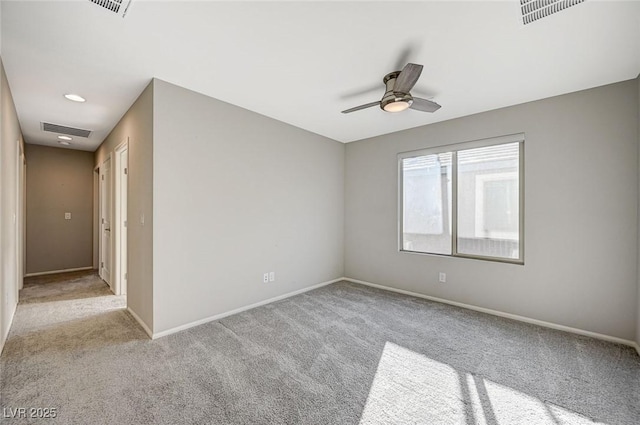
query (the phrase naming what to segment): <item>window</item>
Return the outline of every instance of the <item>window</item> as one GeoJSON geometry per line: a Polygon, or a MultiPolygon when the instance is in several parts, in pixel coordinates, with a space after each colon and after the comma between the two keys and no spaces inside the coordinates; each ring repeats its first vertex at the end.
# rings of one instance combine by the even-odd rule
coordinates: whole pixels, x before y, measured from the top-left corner
{"type": "Polygon", "coordinates": [[[446,255],[523,263],[523,214],[523,156],[524,136],[520,134],[399,154],[400,180],[400,251],[446,255]]]}

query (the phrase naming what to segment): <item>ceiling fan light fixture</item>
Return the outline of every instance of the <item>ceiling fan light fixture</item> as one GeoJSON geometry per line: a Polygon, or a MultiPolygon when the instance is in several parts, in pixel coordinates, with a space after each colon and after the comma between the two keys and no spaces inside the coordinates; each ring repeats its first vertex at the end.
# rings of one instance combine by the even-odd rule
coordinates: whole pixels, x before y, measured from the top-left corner
{"type": "Polygon", "coordinates": [[[401,112],[412,106],[413,100],[412,96],[409,94],[401,93],[387,92],[385,96],[381,101],[380,106],[385,112],[389,112],[393,113],[397,112],[401,112]]]}
{"type": "Polygon", "coordinates": [[[72,101],[81,103],[86,101],[86,99],[79,95],[70,93],[72,94],[65,94],[64,97],[69,100],[72,101]]]}
{"type": "Polygon", "coordinates": [[[399,112],[403,111],[407,109],[411,106],[411,101],[407,101],[407,100],[402,99],[400,100],[395,100],[384,105],[383,108],[386,112],[399,112]]]}

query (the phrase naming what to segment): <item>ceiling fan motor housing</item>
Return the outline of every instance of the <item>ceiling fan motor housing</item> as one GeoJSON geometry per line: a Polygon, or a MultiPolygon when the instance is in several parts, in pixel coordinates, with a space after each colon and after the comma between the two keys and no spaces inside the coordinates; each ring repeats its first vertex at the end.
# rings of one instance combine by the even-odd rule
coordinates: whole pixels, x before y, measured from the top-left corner
{"type": "Polygon", "coordinates": [[[396,80],[401,71],[395,71],[388,74],[384,77],[383,81],[386,86],[386,91],[380,103],[380,108],[388,112],[390,112],[384,107],[392,103],[399,102],[406,102],[409,107],[413,102],[413,97],[408,93],[397,92],[393,90],[395,85],[396,80]]]}

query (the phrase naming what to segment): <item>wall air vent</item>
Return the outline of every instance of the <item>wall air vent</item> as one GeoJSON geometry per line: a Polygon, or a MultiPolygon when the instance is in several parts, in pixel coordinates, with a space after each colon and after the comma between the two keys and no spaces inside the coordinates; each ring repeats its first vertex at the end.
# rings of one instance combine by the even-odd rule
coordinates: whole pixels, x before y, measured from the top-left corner
{"type": "Polygon", "coordinates": [[[91,135],[92,131],[88,130],[75,128],[54,124],[42,122],[42,130],[45,131],[54,133],[74,136],[87,138],[91,135]]]}
{"type": "Polygon", "coordinates": [[[559,12],[565,9],[576,5],[585,1],[586,0],[520,0],[523,19],[525,25],[533,22],[537,20],[559,12]]]}
{"type": "Polygon", "coordinates": [[[121,16],[124,18],[127,12],[131,2],[131,0],[88,0],[93,3],[121,16]]]}

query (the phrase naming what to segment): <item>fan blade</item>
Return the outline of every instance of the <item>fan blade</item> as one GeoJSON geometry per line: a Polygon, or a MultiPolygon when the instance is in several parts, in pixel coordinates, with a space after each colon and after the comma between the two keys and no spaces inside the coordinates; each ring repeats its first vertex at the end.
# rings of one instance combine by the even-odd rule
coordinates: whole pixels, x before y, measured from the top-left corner
{"type": "Polygon", "coordinates": [[[440,105],[431,101],[425,99],[413,97],[413,102],[410,108],[424,112],[434,112],[442,107],[440,105]]]}
{"type": "Polygon", "coordinates": [[[419,78],[424,66],[416,64],[408,63],[403,69],[397,78],[393,90],[394,92],[409,93],[419,78]]]}
{"type": "Polygon", "coordinates": [[[410,59],[410,57],[412,54],[413,46],[409,45],[404,48],[401,52],[395,64],[394,70],[395,69],[401,69],[403,65],[406,65],[410,59]]]}
{"type": "Polygon", "coordinates": [[[343,114],[345,114],[364,109],[380,105],[380,101],[375,101],[377,102],[373,102],[354,107],[346,110],[342,111],[343,114]]]}
{"type": "Polygon", "coordinates": [[[378,82],[377,84],[368,86],[369,87],[363,87],[359,89],[355,89],[340,96],[340,100],[346,100],[358,97],[374,92],[380,92],[382,87],[378,82]]]}

